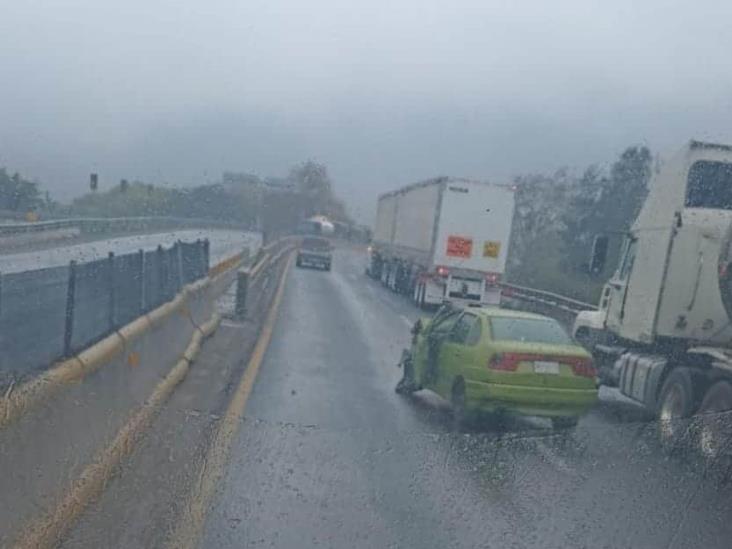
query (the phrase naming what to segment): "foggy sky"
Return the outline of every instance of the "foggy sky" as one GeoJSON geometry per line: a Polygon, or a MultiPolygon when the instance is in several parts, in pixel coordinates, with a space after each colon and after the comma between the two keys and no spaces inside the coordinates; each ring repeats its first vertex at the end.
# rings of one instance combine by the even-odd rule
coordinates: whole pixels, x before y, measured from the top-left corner
{"type": "Polygon", "coordinates": [[[732,142],[732,2],[617,1],[528,1],[338,0],[142,1],[61,0],[6,2],[0,8],[0,165],[38,179],[57,197],[65,200],[86,190],[89,171],[99,171],[102,189],[117,183],[121,177],[182,186],[216,180],[224,169],[282,176],[293,163],[310,158],[327,163],[338,189],[361,220],[369,223],[377,193],[437,174],[503,179],[522,173],[611,161],[627,144],[644,143],[663,153],[691,137],[732,142]]]}

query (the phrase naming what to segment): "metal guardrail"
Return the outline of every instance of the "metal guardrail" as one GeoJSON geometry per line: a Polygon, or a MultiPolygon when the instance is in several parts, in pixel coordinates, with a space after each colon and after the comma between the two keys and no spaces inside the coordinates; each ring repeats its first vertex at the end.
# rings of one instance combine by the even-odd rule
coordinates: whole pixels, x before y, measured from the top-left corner
{"type": "Polygon", "coordinates": [[[195,219],[168,217],[127,217],[123,218],[75,218],[46,221],[5,224],[0,224],[0,236],[6,236],[29,233],[34,233],[64,229],[77,229],[82,233],[86,234],[153,229],[165,229],[182,227],[201,228],[220,228],[245,229],[243,225],[238,223],[207,219],[195,219]]]}
{"type": "Polygon", "coordinates": [[[295,240],[291,237],[287,237],[270,243],[261,248],[252,265],[239,270],[237,276],[235,316],[242,320],[250,310],[258,308],[252,302],[258,302],[264,294],[276,267],[285,256],[293,249],[295,240]]]}
{"type": "Polygon", "coordinates": [[[568,313],[576,314],[582,311],[596,311],[598,306],[573,299],[555,293],[506,283],[502,283],[501,286],[504,290],[504,295],[508,298],[521,300],[539,304],[568,313]]]}

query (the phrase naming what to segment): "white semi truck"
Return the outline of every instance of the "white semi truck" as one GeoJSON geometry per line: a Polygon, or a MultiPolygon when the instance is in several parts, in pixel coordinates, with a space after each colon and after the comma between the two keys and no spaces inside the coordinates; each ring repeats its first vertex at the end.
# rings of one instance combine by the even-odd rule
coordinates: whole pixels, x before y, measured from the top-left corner
{"type": "Polygon", "coordinates": [[[441,177],[411,185],[379,197],[367,274],[382,281],[385,286],[397,292],[411,295],[415,303],[422,308],[441,304],[446,301],[488,304],[499,304],[501,293],[499,283],[504,273],[514,211],[514,189],[510,186],[456,178],[441,177]]]}
{"type": "MultiPolygon", "coordinates": [[[[685,422],[676,420],[699,413],[701,440],[707,450],[721,447],[718,415],[703,413],[732,410],[732,146],[692,141],[652,176],[647,199],[625,240],[616,272],[603,288],[597,311],[584,311],[577,316],[573,330],[576,337],[592,347],[602,382],[619,387],[620,392],[658,416],[662,436],[669,440],[676,438],[685,422]]],[[[596,237],[590,268],[599,273],[604,263],[608,237],[596,237]]]]}

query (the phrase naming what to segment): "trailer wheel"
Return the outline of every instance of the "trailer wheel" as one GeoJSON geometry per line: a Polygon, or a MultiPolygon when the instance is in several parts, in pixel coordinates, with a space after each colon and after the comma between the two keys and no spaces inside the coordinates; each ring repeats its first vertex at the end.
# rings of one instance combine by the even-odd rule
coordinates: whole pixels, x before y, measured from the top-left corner
{"type": "Polygon", "coordinates": [[[672,370],[666,379],[659,394],[657,409],[658,427],[660,442],[668,449],[673,449],[680,445],[687,430],[688,424],[686,420],[694,413],[695,403],[693,378],[688,368],[678,367],[672,370]]]}
{"type": "Polygon", "coordinates": [[[419,304],[418,305],[421,310],[425,310],[427,309],[426,300],[426,285],[424,282],[422,285],[421,283],[421,288],[419,300],[419,304]]]}
{"type": "Polygon", "coordinates": [[[706,392],[698,410],[700,427],[699,434],[699,444],[702,454],[708,459],[718,459],[728,449],[732,428],[729,415],[720,413],[732,410],[732,385],[728,381],[720,380],[710,386],[706,392]]]}

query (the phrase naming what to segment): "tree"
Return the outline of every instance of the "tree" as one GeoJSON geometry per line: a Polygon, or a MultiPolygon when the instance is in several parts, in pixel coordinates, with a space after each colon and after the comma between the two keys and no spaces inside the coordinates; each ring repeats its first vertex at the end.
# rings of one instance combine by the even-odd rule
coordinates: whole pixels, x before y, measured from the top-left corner
{"type": "Polygon", "coordinates": [[[14,212],[26,212],[35,210],[41,206],[43,202],[36,182],[25,179],[16,172],[10,177],[5,169],[0,169],[0,209],[8,210],[14,212]]]}
{"type": "Polygon", "coordinates": [[[336,220],[349,221],[343,202],[336,198],[333,189],[332,183],[325,165],[309,160],[292,168],[288,178],[301,196],[303,207],[302,215],[306,217],[318,214],[326,215],[336,220]]]}
{"type": "Polygon", "coordinates": [[[564,216],[566,230],[562,233],[564,256],[567,260],[566,266],[583,271],[595,235],[606,234],[613,237],[607,264],[609,269],[614,267],[621,240],[620,236],[627,231],[638,214],[648,191],[647,187],[651,172],[652,157],[649,149],[644,146],[632,146],[625,149],[617,161],[613,163],[608,176],[603,176],[595,165],[588,168],[578,182],[578,189],[564,216]]]}

